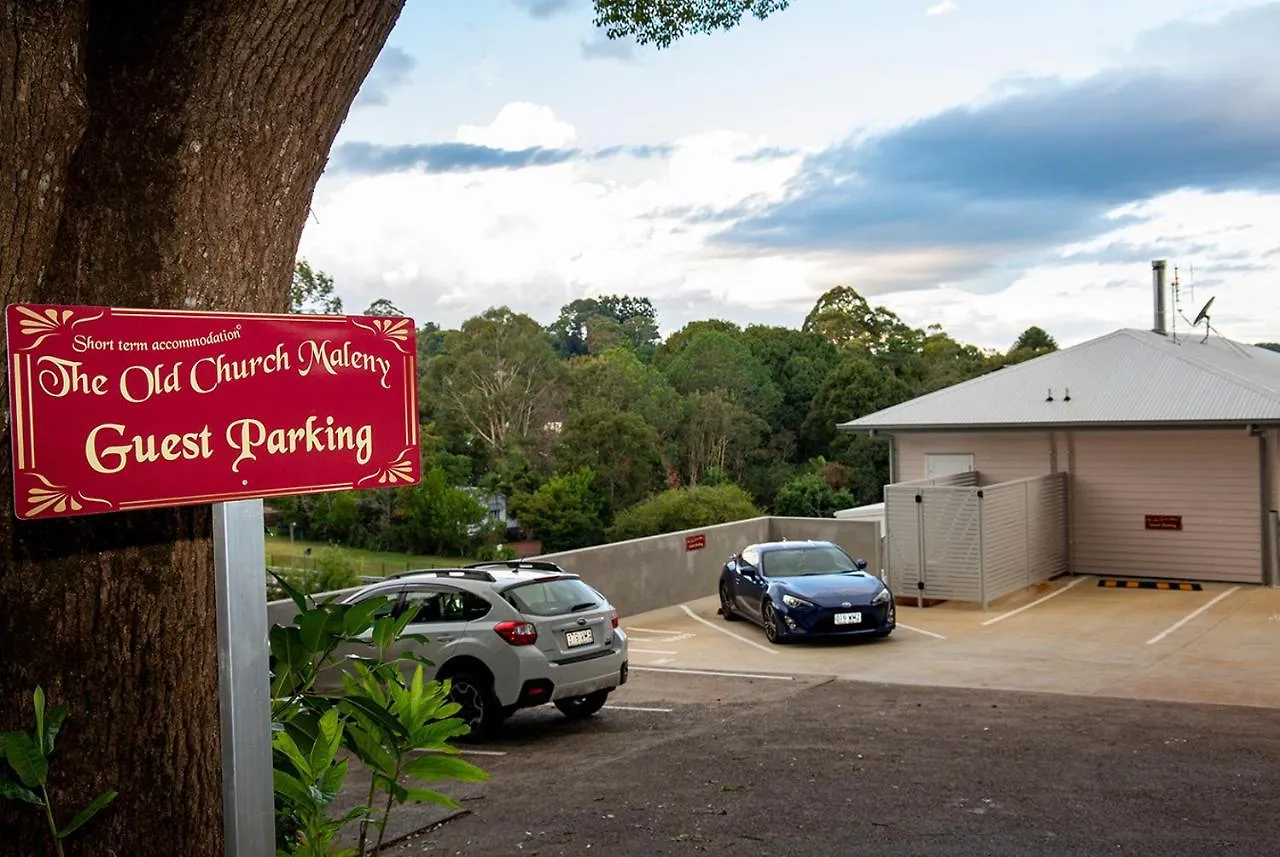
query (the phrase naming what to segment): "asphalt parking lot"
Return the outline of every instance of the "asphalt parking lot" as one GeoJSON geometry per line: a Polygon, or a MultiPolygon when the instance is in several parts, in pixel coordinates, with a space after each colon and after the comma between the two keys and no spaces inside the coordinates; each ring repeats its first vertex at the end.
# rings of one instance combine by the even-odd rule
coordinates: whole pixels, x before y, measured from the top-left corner
{"type": "Polygon", "coordinates": [[[1275,853],[1274,803],[1280,791],[1280,735],[1273,711],[1256,707],[1195,705],[1050,694],[875,684],[807,677],[773,679],[642,672],[590,721],[572,723],[549,710],[525,711],[510,721],[506,733],[471,758],[491,773],[490,781],[449,790],[462,800],[463,814],[397,840],[392,854],[457,855],[808,855],[1199,855],[1275,853]]]}
{"type": "Polygon", "coordinates": [[[632,679],[597,717],[573,723],[549,708],[520,712],[497,739],[465,751],[492,775],[488,782],[444,787],[463,802],[461,813],[406,806],[389,831],[396,854],[648,854],[895,855],[1275,854],[1274,804],[1280,792],[1280,666],[1280,591],[1206,584],[1199,592],[1104,589],[1092,577],[1060,579],[981,611],[968,605],[900,606],[898,632],[884,641],[771,646],[751,623],[722,621],[715,597],[623,620],[631,636],[632,679]]]}

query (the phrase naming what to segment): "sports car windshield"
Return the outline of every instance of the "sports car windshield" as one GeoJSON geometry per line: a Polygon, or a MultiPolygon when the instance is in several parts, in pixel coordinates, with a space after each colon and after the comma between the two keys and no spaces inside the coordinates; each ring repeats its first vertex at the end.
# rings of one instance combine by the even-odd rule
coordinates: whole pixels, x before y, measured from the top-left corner
{"type": "Polygon", "coordinates": [[[794,577],[848,572],[854,570],[854,561],[838,547],[832,546],[775,549],[762,553],[762,573],[769,577],[794,577]]]}

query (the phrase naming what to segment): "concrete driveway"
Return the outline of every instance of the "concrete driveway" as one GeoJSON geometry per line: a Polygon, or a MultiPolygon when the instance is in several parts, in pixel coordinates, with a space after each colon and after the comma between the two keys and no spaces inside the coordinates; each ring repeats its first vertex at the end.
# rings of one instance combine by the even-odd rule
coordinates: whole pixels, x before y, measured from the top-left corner
{"type": "Polygon", "coordinates": [[[631,634],[632,667],[640,671],[724,671],[817,675],[865,681],[1016,690],[1173,701],[1280,707],[1280,589],[1203,583],[1201,591],[1105,588],[1095,576],[1063,577],[1002,600],[984,612],[974,605],[946,603],[920,609],[907,600],[899,601],[897,632],[884,641],[805,642],[773,647],[757,626],[745,621],[726,622],[719,615],[715,596],[625,619],[622,624],[631,634]]]}

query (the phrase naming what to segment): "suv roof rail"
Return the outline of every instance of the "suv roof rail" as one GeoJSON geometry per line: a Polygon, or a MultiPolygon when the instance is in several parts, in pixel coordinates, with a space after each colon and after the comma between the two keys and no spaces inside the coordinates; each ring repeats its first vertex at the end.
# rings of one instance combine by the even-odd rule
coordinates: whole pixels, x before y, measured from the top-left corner
{"type": "Polygon", "coordinates": [[[542,560],[497,560],[493,561],[473,563],[466,566],[467,569],[506,568],[516,571],[523,570],[529,570],[548,571],[562,573],[567,573],[564,568],[553,562],[542,560]]]}
{"type": "Polygon", "coordinates": [[[495,581],[493,575],[481,570],[477,567],[470,566],[465,568],[435,569],[428,569],[412,570],[388,575],[384,580],[392,580],[412,576],[463,577],[463,578],[491,582],[495,581]]]}

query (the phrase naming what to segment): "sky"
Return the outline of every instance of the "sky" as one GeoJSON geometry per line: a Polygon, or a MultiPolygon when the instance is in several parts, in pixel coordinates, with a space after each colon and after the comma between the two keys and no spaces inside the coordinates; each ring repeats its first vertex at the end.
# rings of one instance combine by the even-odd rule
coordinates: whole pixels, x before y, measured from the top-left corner
{"type": "Polygon", "coordinates": [[[958,340],[1004,351],[1028,325],[1044,327],[1065,347],[1122,327],[1152,327],[1152,259],[1166,259],[1179,284],[1173,324],[1185,329],[1208,297],[1216,297],[1211,323],[1224,336],[1247,342],[1280,340],[1280,20],[1280,3],[1180,0],[798,0],[762,22],[750,18],[734,30],[690,37],[664,49],[611,40],[593,26],[592,0],[410,0],[341,128],[314,200],[298,253],[332,277],[349,313],[386,297],[416,321],[453,327],[493,306],[506,305],[548,324],[573,299],[619,293],[651,298],[664,336],[699,318],[798,327],[823,291],[846,284],[919,328],[939,323],[958,340]]]}

